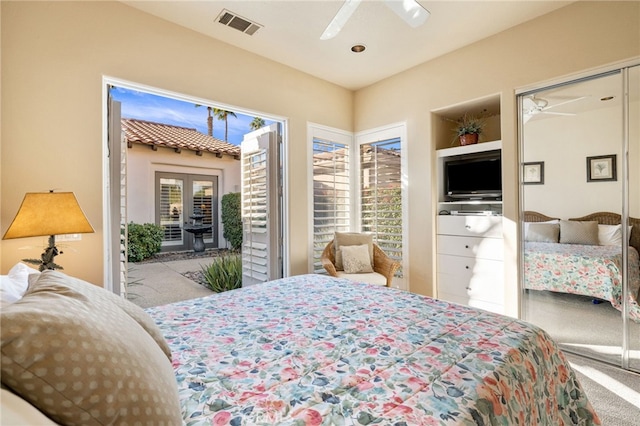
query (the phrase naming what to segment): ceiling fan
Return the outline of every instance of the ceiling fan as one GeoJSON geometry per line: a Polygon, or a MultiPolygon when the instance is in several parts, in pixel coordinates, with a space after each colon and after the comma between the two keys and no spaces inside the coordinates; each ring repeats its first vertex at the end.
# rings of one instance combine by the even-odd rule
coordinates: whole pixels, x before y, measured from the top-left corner
{"type": "Polygon", "coordinates": [[[543,98],[537,97],[534,94],[530,96],[526,96],[523,100],[524,119],[525,123],[534,116],[540,114],[571,116],[577,115],[573,113],[550,111],[550,109],[554,108],[586,98],[587,96],[576,97],[565,101],[550,105],[548,100],[543,98]]]}
{"type": "MultiPolygon", "coordinates": [[[[415,0],[383,0],[387,7],[388,7],[405,21],[410,27],[415,28],[423,24],[430,17],[430,12],[423,7],[415,0]]],[[[363,0],[345,0],[343,5],[324,31],[320,38],[322,40],[327,40],[333,38],[339,33],[356,9],[363,0]]]]}

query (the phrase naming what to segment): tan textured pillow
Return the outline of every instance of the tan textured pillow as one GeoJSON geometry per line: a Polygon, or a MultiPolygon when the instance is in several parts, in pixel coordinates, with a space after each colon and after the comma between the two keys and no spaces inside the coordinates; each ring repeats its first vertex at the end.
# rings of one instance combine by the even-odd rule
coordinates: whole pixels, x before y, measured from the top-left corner
{"type": "Polygon", "coordinates": [[[68,425],[136,424],[173,425],[183,424],[175,376],[170,362],[154,340],[143,328],[119,307],[114,304],[98,303],[70,287],[38,280],[30,288],[22,299],[8,306],[0,313],[1,329],[1,382],[58,423],[68,425]]]}
{"type": "Polygon", "coordinates": [[[361,245],[345,246],[341,247],[343,260],[344,272],[348,274],[365,273],[369,273],[373,272],[367,244],[361,245]]]}
{"type": "Polygon", "coordinates": [[[560,225],[556,223],[557,224],[530,223],[528,229],[526,236],[526,241],[535,242],[540,242],[557,243],[559,240],[560,229],[560,225]]]}
{"type": "Polygon", "coordinates": [[[363,245],[364,244],[368,246],[370,257],[371,265],[373,265],[373,237],[371,234],[357,233],[352,233],[336,232],[334,239],[335,262],[336,270],[340,271],[344,270],[341,247],[344,246],[363,245]]]}
{"type": "Polygon", "coordinates": [[[570,221],[562,220],[560,223],[560,243],[570,244],[599,245],[598,232],[598,223],[595,221],[570,221]]]}
{"type": "Polygon", "coordinates": [[[30,285],[38,282],[40,286],[47,284],[63,285],[70,288],[83,295],[96,304],[114,304],[120,308],[148,332],[171,361],[172,358],[171,351],[159,328],[148,314],[143,309],[127,300],[114,294],[102,288],[77,278],[69,276],[59,271],[49,270],[45,270],[41,274],[29,276],[30,285]]]}

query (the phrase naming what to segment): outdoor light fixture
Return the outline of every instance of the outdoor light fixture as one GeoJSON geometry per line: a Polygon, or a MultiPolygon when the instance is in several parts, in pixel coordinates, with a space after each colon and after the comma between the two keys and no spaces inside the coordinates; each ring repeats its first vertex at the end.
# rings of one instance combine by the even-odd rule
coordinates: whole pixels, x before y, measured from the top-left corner
{"type": "Polygon", "coordinates": [[[55,256],[61,253],[55,245],[55,235],[83,233],[93,233],[94,230],[84,214],[72,192],[62,192],[56,193],[52,191],[44,193],[27,193],[24,198],[16,216],[2,239],[10,239],[41,236],[49,235],[48,245],[40,259],[21,259],[25,262],[39,265],[39,270],[52,269],[64,269],[53,261],[55,256]]]}

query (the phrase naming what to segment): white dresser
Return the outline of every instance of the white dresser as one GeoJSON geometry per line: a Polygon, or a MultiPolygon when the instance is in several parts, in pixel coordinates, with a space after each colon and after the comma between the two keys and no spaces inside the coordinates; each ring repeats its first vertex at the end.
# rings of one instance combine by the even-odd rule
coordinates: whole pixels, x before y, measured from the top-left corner
{"type": "Polygon", "coordinates": [[[502,216],[484,216],[440,215],[438,219],[437,234],[437,298],[500,313],[504,313],[504,270],[503,263],[504,253],[502,223],[502,216]]]}

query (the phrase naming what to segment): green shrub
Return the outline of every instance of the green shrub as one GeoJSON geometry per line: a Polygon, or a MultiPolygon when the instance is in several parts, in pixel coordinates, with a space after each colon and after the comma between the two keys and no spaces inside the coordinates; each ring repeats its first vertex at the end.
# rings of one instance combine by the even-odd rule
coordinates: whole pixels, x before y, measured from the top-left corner
{"type": "Polygon", "coordinates": [[[202,265],[202,270],[208,288],[217,293],[235,289],[242,287],[242,260],[240,255],[236,254],[220,255],[213,259],[213,263],[206,267],[202,265]]]}
{"type": "Polygon", "coordinates": [[[128,251],[127,255],[130,262],[138,262],[143,260],[152,256],[160,251],[164,233],[163,227],[152,223],[138,224],[132,222],[128,224],[128,251]]]}
{"type": "Polygon", "coordinates": [[[243,238],[243,234],[241,212],[241,194],[236,192],[223,195],[221,202],[223,233],[224,238],[229,242],[232,250],[237,251],[241,249],[243,238]]]}

